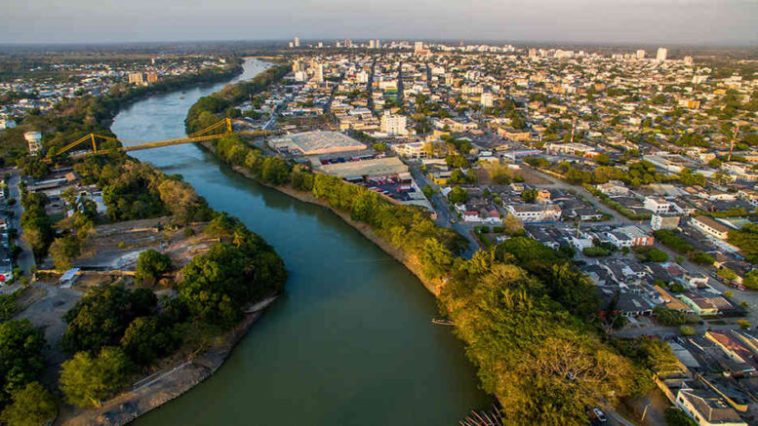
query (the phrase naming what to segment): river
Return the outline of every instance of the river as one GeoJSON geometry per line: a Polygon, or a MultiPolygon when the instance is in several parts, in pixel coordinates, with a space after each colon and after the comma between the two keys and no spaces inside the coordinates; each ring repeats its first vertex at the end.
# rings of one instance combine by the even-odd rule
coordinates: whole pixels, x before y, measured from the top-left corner
{"type": "MultiPolygon", "coordinates": [[[[453,336],[450,328],[430,324],[437,312],[435,299],[411,273],[331,212],[296,200],[242,177],[193,144],[133,152],[135,158],[154,164],[168,174],[181,174],[214,209],[231,213],[273,245],[286,264],[289,275],[284,295],[258,320],[216,374],[186,394],[137,420],[137,425],[443,425],[456,424],[470,409],[486,407],[490,400],[479,388],[474,369],[465,357],[462,343],[453,336]]],[[[117,115],[111,129],[126,144],[183,136],[186,111],[200,97],[221,89],[222,83],[151,97],[130,106],[117,115]]],[[[251,78],[269,65],[248,57],[242,75],[235,80],[251,78]]]]}

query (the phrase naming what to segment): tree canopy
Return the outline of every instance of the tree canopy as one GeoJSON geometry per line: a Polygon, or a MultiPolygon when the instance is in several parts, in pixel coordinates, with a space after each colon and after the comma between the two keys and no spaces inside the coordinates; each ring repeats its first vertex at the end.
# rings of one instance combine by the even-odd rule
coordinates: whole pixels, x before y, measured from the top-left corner
{"type": "Polygon", "coordinates": [[[64,395],[67,402],[80,407],[98,407],[101,401],[109,397],[119,390],[126,383],[131,367],[129,360],[122,350],[112,347],[103,347],[95,357],[86,352],[78,352],[69,360],[62,364],[60,375],[60,388],[64,395]]]}
{"type": "Polygon", "coordinates": [[[0,406],[8,402],[12,393],[21,389],[29,383],[37,379],[44,367],[44,358],[42,352],[46,344],[43,333],[40,329],[36,328],[27,320],[11,320],[0,323],[0,406]]]}

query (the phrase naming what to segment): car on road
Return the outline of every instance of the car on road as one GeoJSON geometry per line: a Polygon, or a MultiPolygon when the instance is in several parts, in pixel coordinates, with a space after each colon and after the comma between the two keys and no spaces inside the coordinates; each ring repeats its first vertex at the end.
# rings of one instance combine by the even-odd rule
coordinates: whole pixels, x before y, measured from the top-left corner
{"type": "Polygon", "coordinates": [[[599,408],[596,407],[591,410],[590,416],[591,414],[591,423],[594,425],[606,425],[607,423],[607,418],[604,412],[599,408]]]}

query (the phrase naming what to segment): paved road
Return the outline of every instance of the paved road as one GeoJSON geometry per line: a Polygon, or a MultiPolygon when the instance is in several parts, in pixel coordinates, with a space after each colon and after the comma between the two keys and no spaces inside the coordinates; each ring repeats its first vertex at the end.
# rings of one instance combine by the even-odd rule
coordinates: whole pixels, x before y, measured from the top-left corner
{"type": "Polygon", "coordinates": [[[531,169],[529,170],[552,183],[544,185],[539,185],[539,187],[560,189],[566,191],[571,191],[576,193],[598,210],[611,216],[611,220],[602,222],[603,224],[612,225],[639,224],[639,221],[632,221],[604,204],[596,197],[584,188],[585,187],[570,184],[555,177],[532,167],[525,163],[520,163],[518,166],[531,169]]]}
{"type": "Polygon", "coordinates": [[[437,225],[447,228],[452,229],[468,240],[468,248],[462,255],[466,258],[471,258],[480,247],[479,243],[472,233],[472,228],[458,222],[457,217],[451,212],[447,201],[441,194],[437,185],[429,181],[417,165],[413,164],[409,167],[415,181],[416,181],[420,188],[429,187],[435,190],[430,200],[437,214],[437,225]]]}
{"type": "Polygon", "coordinates": [[[15,205],[8,207],[13,214],[9,221],[11,228],[18,230],[18,238],[15,243],[22,249],[17,260],[17,264],[26,275],[30,276],[32,270],[35,266],[35,262],[31,248],[21,237],[20,219],[24,209],[21,205],[21,198],[20,191],[18,186],[21,182],[18,170],[14,168],[3,172],[10,174],[10,178],[7,183],[8,187],[8,199],[12,198],[16,200],[15,205]]]}

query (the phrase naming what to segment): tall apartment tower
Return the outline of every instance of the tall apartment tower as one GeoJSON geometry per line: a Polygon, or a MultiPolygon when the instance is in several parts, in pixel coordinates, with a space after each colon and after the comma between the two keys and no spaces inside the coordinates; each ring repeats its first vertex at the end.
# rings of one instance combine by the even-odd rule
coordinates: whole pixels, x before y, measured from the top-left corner
{"type": "Polygon", "coordinates": [[[641,60],[645,59],[646,53],[647,52],[643,49],[640,49],[636,51],[636,59],[641,60]]]}
{"type": "Polygon", "coordinates": [[[666,48],[661,47],[657,49],[656,59],[657,61],[662,62],[666,61],[668,52],[666,48]]]}
{"type": "Polygon", "coordinates": [[[316,82],[321,83],[324,81],[323,72],[323,64],[316,64],[315,67],[314,78],[316,82]]]}
{"type": "Polygon", "coordinates": [[[294,37],[293,41],[293,45],[295,48],[300,47],[300,41],[299,37],[294,37]]]}

